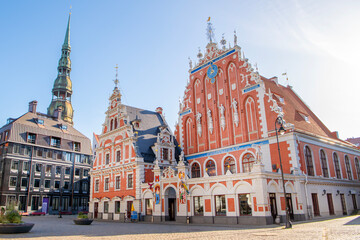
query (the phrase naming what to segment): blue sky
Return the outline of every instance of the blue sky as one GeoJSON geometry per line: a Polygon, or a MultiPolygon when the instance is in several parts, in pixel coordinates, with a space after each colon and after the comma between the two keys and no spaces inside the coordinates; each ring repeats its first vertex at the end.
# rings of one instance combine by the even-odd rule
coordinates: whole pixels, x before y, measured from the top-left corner
{"type": "Polygon", "coordinates": [[[360,116],[358,104],[360,84],[358,75],[360,48],[360,1],[309,1],[273,1],[259,0],[249,1],[117,1],[113,0],[97,1],[83,0],[59,1],[3,1],[0,17],[2,54],[0,59],[1,81],[2,91],[0,95],[0,125],[5,124],[8,117],[18,117],[27,111],[29,101],[38,100],[38,111],[46,113],[51,99],[51,90],[57,74],[57,66],[66,29],[69,7],[72,6],[71,32],[71,47],[73,94],[72,99],[75,127],[91,139],[93,132],[100,133],[108,104],[108,99],[114,86],[115,64],[119,64],[119,77],[123,104],[154,110],[159,106],[164,108],[165,116],[172,129],[177,119],[179,97],[182,97],[189,74],[188,56],[195,62],[199,46],[203,51],[207,43],[205,31],[207,18],[211,16],[217,42],[221,39],[222,33],[233,46],[233,30],[237,31],[238,43],[251,63],[258,65],[260,74],[266,77],[278,76],[281,82],[285,84],[285,79],[281,74],[286,71],[289,77],[289,82],[305,102],[331,131],[339,131],[340,138],[360,137],[360,125],[356,123],[360,116]]]}

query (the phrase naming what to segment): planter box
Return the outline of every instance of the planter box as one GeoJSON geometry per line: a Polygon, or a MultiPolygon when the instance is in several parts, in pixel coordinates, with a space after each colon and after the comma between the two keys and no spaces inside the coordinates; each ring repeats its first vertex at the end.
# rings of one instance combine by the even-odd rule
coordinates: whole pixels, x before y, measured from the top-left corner
{"type": "Polygon", "coordinates": [[[76,225],[90,225],[93,221],[93,219],[75,219],[73,220],[76,225]]]}
{"type": "Polygon", "coordinates": [[[32,223],[18,223],[20,224],[14,223],[9,223],[7,224],[0,224],[0,234],[7,234],[22,233],[26,233],[30,231],[33,228],[34,224],[32,223]]]}

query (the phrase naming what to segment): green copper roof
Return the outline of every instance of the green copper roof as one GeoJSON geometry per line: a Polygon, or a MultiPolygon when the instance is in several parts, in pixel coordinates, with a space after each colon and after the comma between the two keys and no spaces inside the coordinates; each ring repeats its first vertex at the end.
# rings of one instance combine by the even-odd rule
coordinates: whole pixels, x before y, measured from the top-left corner
{"type": "Polygon", "coordinates": [[[70,23],[71,13],[69,13],[68,23],[66,32],[64,41],[63,46],[63,50],[64,48],[67,49],[71,49],[70,42],[70,23]]]}
{"type": "Polygon", "coordinates": [[[53,94],[52,101],[48,109],[48,115],[54,116],[54,112],[57,108],[61,106],[63,108],[62,117],[63,120],[73,125],[73,109],[71,103],[72,87],[72,83],[70,78],[71,66],[70,54],[71,50],[70,41],[70,22],[71,14],[70,12],[68,20],[67,28],[63,45],[62,46],[61,57],[59,61],[58,68],[58,75],[54,82],[54,85],[52,91],[53,94]]]}

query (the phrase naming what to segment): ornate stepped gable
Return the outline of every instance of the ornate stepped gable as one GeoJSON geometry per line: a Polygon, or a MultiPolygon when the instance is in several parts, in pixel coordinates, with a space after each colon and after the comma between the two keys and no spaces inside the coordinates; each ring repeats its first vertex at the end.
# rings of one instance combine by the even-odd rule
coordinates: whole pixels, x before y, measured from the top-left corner
{"type": "Polygon", "coordinates": [[[218,43],[211,42],[207,45],[204,57],[200,51],[198,55],[199,61],[194,67],[190,64],[190,74],[188,83],[185,89],[183,98],[180,102],[180,111],[178,124],[176,128],[176,135],[186,154],[191,154],[208,150],[246,142],[266,137],[274,130],[274,122],[277,116],[282,116],[289,131],[300,130],[327,137],[338,139],[335,133],[331,132],[316,116],[294,91],[290,85],[286,87],[279,84],[277,77],[268,79],[260,75],[257,68],[253,68],[237,43],[237,38],[234,34],[234,47],[225,48],[226,41],[221,39],[222,49],[218,48],[218,43]],[[209,70],[214,64],[217,68],[217,75],[213,78],[209,77],[209,70]]]}

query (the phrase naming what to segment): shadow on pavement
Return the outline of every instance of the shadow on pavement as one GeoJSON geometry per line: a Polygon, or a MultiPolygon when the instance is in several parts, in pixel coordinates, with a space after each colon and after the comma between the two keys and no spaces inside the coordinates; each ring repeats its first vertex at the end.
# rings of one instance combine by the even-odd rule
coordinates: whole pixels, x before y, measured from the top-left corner
{"type": "Polygon", "coordinates": [[[360,225],[360,216],[350,221],[343,225],[360,225]]]}

